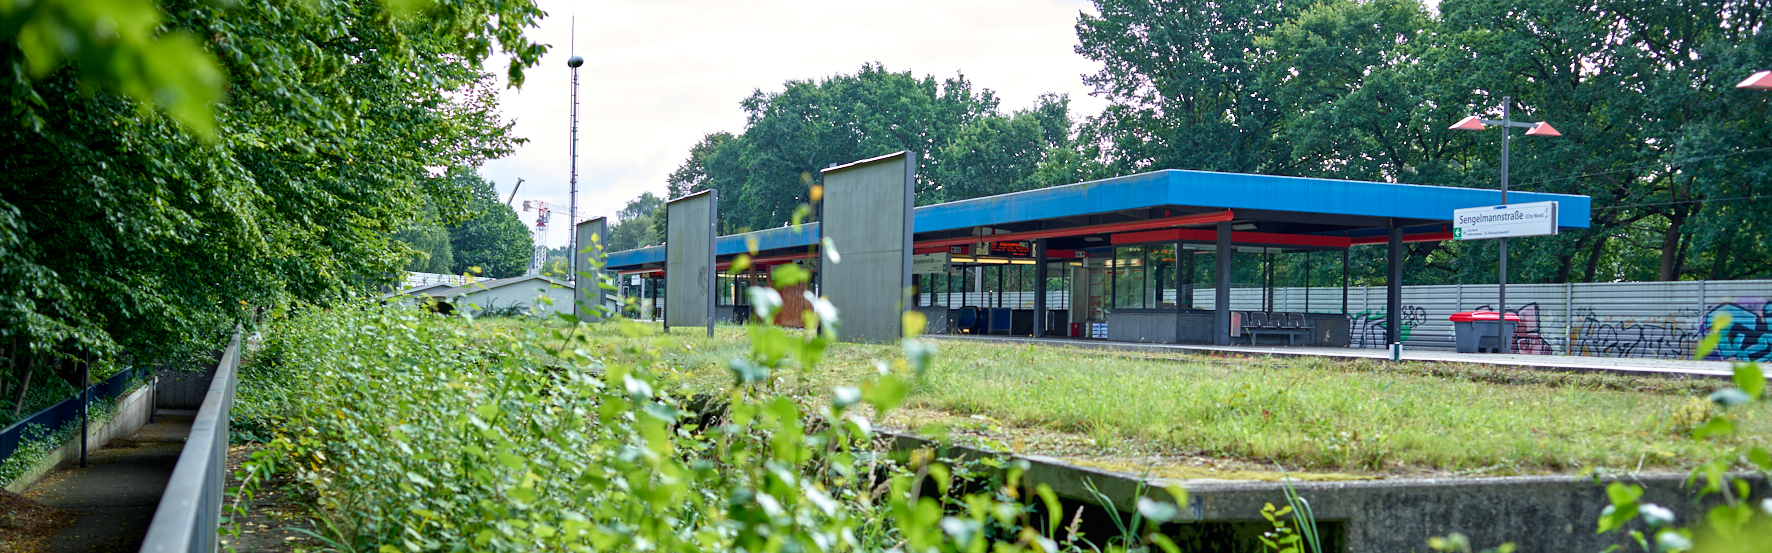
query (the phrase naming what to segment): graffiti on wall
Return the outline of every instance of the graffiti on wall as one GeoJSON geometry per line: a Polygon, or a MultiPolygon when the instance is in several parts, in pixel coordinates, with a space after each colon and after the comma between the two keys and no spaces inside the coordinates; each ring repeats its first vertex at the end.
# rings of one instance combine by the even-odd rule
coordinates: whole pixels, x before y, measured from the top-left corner
{"type": "Polygon", "coordinates": [[[1690,356],[1701,333],[1690,323],[1698,319],[1698,314],[1693,309],[1684,309],[1670,317],[1633,317],[1599,316],[1592,307],[1583,307],[1574,311],[1578,322],[1574,329],[1575,352],[1580,355],[1593,356],[1676,359],[1690,356]]]}
{"type": "Polygon", "coordinates": [[[1772,303],[1762,299],[1756,299],[1720,304],[1709,309],[1703,319],[1703,328],[1708,330],[1725,314],[1730,319],[1728,325],[1722,328],[1719,342],[1715,351],[1709,355],[1708,360],[1772,361],[1772,334],[1767,333],[1772,323],[1772,303]]]}
{"type": "MultiPolygon", "coordinates": [[[[1359,348],[1376,348],[1380,349],[1388,347],[1386,314],[1384,310],[1359,311],[1351,315],[1350,347],[1359,348]]],[[[1400,339],[1406,342],[1413,328],[1426,322],[1427,313],[1423,307],[1405,305],[1400,309],[1400,339]]]]}
{"type": "MultiPolygon", "coordinates": [[[[1516,315],[1519,319],[1513,333],[1509,351],[1518,354],[1550,355],[1555,353],[1554,348],[1549,341],[1544,338],[1541,332],[1544,327],[1538,303],[1534,302],[1522,306],[1516,309],[1510,309],[1506,312],[1516,315]]],[[[1474,311],[1494,311],[1494,307],[1486,305],[1478,308],[1474,311]]]]}

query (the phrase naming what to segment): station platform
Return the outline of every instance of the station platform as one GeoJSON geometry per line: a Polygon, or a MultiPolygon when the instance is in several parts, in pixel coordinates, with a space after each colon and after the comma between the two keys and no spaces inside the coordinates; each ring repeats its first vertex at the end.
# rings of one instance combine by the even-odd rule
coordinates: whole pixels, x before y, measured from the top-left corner
{"type": "MultiPolygon", "coordinates": [[[[1404,349],[1401,358],[1407,361],[1477,364],[1565,371],[1606,372],[1637,376],[1654,375],[1685,377],[1728,378],[1733,375],[1732,363],[1725,361],[1707,361],[1550,355],[1467,353],[1404,349]]],[[[1228,346],[1116,342],[1097,339],[1068,338],[1036,338],[1021,336],[947,335],[933,334],[925,336],[941,340],[967,340],[1035,344],[1121,351],[1219,354],[1254,356],[1311,356],[1353,359],[1389,360],[1389,350],[1376,349],[1292,346],[1228,346]]]]}

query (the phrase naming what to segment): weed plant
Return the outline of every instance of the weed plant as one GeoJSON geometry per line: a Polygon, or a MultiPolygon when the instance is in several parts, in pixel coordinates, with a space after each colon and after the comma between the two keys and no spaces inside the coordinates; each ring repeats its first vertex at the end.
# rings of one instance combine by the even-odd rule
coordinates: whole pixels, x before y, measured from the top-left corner
{"type": "MultiPolygon", "coordinates": [[[[18,446],[7,458],[0,462],[0,488],[9,485],[44,459],[50,452],[76,437],[80,429],[80,420],[66,422],[61,428],[52,430],[42,425],[28,424],[22,435],[18,446]]],[[[92,428],[98,428],[111,420],[117,412],[117,401],[93,401],[88,408],[88,425],[92,428]]],[[[128,392],[118,397],[127,397],[128,392]]],[[[66,400],[65,396],[59,400],[66,400]]]]}
{"type": "MultiPolygon", "coordinates": [[[[1011,428],[1041,428],[1089,435],[1103,451],[1127,441],[1177,453],[1239,459],[1270,466],[1276,462],[1293,469],[1360,473],[1431,472],[1481,475],[1689,469],[1721,446],[1686,438],[1710,413],[1709,394],[1729,385],[1723,380],[1585,374],[1430,363],[1391,363],[1318,359],[1129,355],[1075,348],[943,340],[944,353],[908,398],[908,405],[988,417],[1011,428]]],[[[706,392],[727,387],[722,360],[745,347],[742,327],[718,327],[715,337],[679,336],[681,347],[661,354],[659,373],[706,392]]],[[[874,363],[892,354],[886,347],[844,344],[831,349],[818,369],[792,372],[784,385],[801,387],[794,393],[817,396],[831,385],[866,377],[874,363]]],[[[1765,448],[1772,440],[1772,405],[1756,403],[1735,410],[1740,432],[1731,440],[1765,448]]],[[[506,329],[540,329],[541,324],[512,321],[506,329]]]]}
{"type": "MultiPolygon", "coordinates": [[[[875,447],[871,421],[897,406],[928,367],[934,348],[911,339],[856,386],[831,386],[816,399],[789,397],[794,373],[816,371],[840,325],[828,303],[816,299],[824,316],[807,320],[822,333],[810,334],[760,324],[746,329],[748,347],[724,359],[729,384],[721,394],[700,396],[662,374],[665,354],[691,346],[673,336],[652,336],[644,325],[621,323],[620,352],[610,342],[587,338],[579,322],[555,329],[444,318],[410,307],[369,305],[328,311],[305,309],[279,315],[266,329],[264,347],[247,362],[238,403],[243,437],[268,440],[267,447],[244,466],[241,481],[258,482],[272,472],[290,472],[317,505],[323,541],[345,551],[1081,551],[1095,549],[1078,533],[1061,533],[1056,498],[1049,488],[1022,489],[1019,465],[988,461],[978,467],[956,466],[919,453],[895,461],[875,447]],[[1050,518],[1035,522],[1022,497],[1045,500],[1050,518]]],[[[1154,534],[1116,543],[1114,549],[1156,546],[1174,552],[1169,540],[1154,534]]],[[[1177,509],[1145,514],[1157,524],[1177,509]]]]}

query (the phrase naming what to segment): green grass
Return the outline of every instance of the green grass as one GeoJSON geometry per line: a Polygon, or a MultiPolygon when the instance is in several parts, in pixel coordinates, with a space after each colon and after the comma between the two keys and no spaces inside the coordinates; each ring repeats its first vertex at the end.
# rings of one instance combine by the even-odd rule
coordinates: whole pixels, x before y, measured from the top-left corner
{"type": "MultiPolygon", "coordinates": [[[[1683,469],[1706,453],[1686,434],[1710,407],[1702,397],[1725,382],[1572,373],[1462,365],[1291,358],[1246,358],[1113,353],[1072,348],[942,340],[934,366],[914,390],[909,404],[963,415],[982,414],[1011,427],[1082,433],[1104,446],[1124,441],[1163,451],[1283,465],[1289,469],[1390,473],[1448,472],[1486,474],[1683,469]]],[[[697,328],[673,331],[666,340],[624,337],[610,324],[591,331],[603,348],[656,351],[656,367],[690,388],[712,391],[730,383],[725,361],[745,351],[742,328],[721,326],[713,339],[697,328]]],[[[834,346],[816,374],[777,374],[778,386],[805,396],[825,395],[832,386],[860,382],[898,354],[896,346],[844,345],[834,346]]],[[[1764,446],[1772,434],[1772,416],[1763,402],[1739,414],[1740,439],[1764,446]]],[[[506,319],[481,321],[479,332],[554,334],[560,326],[506,319]]]]}

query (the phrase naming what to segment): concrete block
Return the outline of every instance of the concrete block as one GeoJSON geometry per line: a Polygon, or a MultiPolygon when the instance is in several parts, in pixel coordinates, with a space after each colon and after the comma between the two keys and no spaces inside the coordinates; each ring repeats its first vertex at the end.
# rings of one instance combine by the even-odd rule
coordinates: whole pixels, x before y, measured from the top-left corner
{"type": "Polygon", "coordinates": [[[822,236],[832,241],[842,260],[834,263],[831,255],[820,255],[820,292],[838,308],[842,322],[838,337],[845,342],[889,343],[901,338],[902,314],[908,307],[905,294],[911,285],[911,247],[916,155],[906,151],[823,170],[822,236]]]}
{"type": "Polygon", "coordinates": [[[717,210],[717,191],[710,190],[669,201],[666,207],[667,223],[665,277],[665,327],[706,327],[709,336],[713,335],[715,275],[714,251],[717,210]]]}
{"type": "MultiPolygon", "coordinates": [[[[577,248],[580,250],[572,253],[576,260],[577,271],[581,273],[592,273],[592,261],[596,261],[597,266],[602,266],[607,253],[603,247],[604,239],[607,235],[607,226],[605,218],[600,217],[576,224],[575,228],[577,248]]],[[[601,320],[601,315],[592,308],[601,306],[613,308],[612,304],[605,299],[605,292],[597,287],[596,279],[581,275],[573,275],[574,285],[574,313],[582,320],[590,321],[601,320]]]]}

